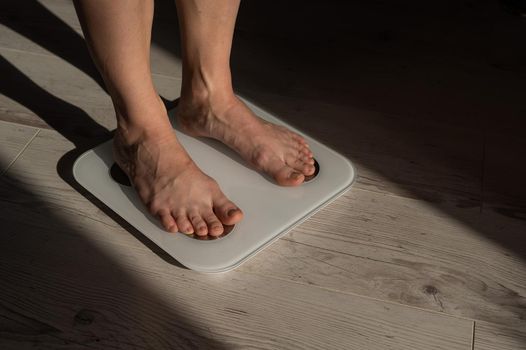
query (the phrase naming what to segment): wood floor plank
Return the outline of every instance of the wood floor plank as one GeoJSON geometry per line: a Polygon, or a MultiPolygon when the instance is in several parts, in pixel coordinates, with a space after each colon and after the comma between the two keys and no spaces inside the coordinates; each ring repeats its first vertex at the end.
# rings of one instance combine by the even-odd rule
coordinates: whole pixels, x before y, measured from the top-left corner
{"type": "Polygon", "coordinates": [[[525,326],[526,260],[526,225],[521,221],[492,216],[473,209],[462,209],[462,222],[421,201],[377,194],[355,189],[317,214],[267,250],[265,255],[259,256],[240,268],[299,281],[308,284],[320,285],[451,314],[508,325],[525,326]]]}
{"type": "MultiPolygon", "coordinates": [[[[235,276],[260,276],[272,286],[290,286],[290,282],[365,296],[464,317],[491,322],[481,342],[491,349],[501,344],[516,344],[515,332],[491,341],[501,328],[520,329],[525,327],[526,265],[524,207],[495,196],[491,190],[502,184],[513,193],[521,184],[522,165],[515,162],[522,148],[522,135],[508,140],[506,132],[521,133],[515,122],[523,105],[521,91],[523,77],[473,58],[456,60],[446,55],[446,65],[438,65],[418,55],[409,74],[407,52],[392,52],[384,47],[379,55],[366,50],[377,43],[361,42],[362,49],[338,57],[337,67],[351,66],[337,79],[327,79],[327,67],[321,68],[312,47],[285,46],[273,41],[271,51],[262,39],[255,42],[249,32],[241,35],[234,44],[233,65],[235,82],[244,96],[349,157],[358,167],[359,178],[352,191],[242,266],[235,276]],[[434,82],[441,75],[455,77],[445,84],[434,82]],[[504,135],[506,143],[496,142],[494,128],[504,135]],[[281,53],[279,62],[268,55],[277,51],[281,53]],[[435,73],[422,80],[431,67],[435,73]],[[298,55],[310,58],[298,62],[298,55]],[[491,96],[481,102],[477,96],[491,96]]],[[[104,344],[115,345],[111,337],[123,341],[122,333],[135,339],[155,333],[161,348],[172,333],[159,322],[133,338],[124,328],[135,303],[140,304],[138,315],[150,321],[149,305],[138,302],[166,290],[157,286],[152,293],[141,285],[172,278],[162,260],[139,241],[108,216],[104,208],[93,205],[66,182],[72,154],[65,153],[105,134],[115,126],[111,101],[101,88],[80,36],[80,28],[70,1],[46,0],[41,2],[56,18],[39,8],[17,16],[17,7],[11,4],[0,33],[0,53],[3,57],[0,104],[0,119],[60,131],[42,131],[29,148],[7,173],[6,184],[28,191],[26,195],[10,191],[2,198],[14,225],[32,228],[20,230],[34,240],[30,249],[16,248],[27,260],[15,259],[14,266],[33,275],[46,273],[29,264],[44,262],[52,271],[75,254],[89,260],[90,252],[103,266],[112,266],[117,255],[123,276],[119,286],[107,292],[121,295],[131,286],[140,290],[116,308],[101,312],[101,304],[93,303],[96,312],[79,312],[72,300],[76,295],[69,286],[63,313],[52,322],[53,302],[59,303],[47,287],[28,285],[21,279],[12,280],[23,285],[24,304],[20,310],[28,310],[35,288],[45,288],[50,299],[36,319],[1,307],[0,315],[11,320],[8,326],[44,342],[53,348],[64,340],[96,343],[89,327],[77,332],[64,325],[67,319],[78,327],[92,319],[105,324],[93,332],[104,335],[104,344]],[[139,283],[125,277],[130,273],[147,277],[139,283]],[[141,270],[155,259],[159,270],[141,270]],[[67,45],[49,42],[49,35],[62,39],[67,45]],[[20,219],[20,213],[29,213],[27,220],[20,219]],[[72,29],[64,31],[63,21],[72,29]],[[76,247],[70,254],[68,243],[76,247]]],[[[174,57],[177,39],[170,36],[173,19],[166,8],[155,25],[152,62],[155,84],[162,95],[170,99],[179,96],[180,64],[174,57]]],[[[220,348],[223,340],[214,327],[205,330],[202,342],[199,333],[192,333],[192,322],[183,320],[175,326],[186,347],[220,348]]],[[[266,332],[273,329],[261,319],[277,320],[261,310],[248,326],[264,325],[260,331],[247,338],[233,330],[226,331],[229,345],[241,347],[257,338],[265,342],[260,348],[275,346],[266,332]]],[[[63,288],[62,277],[73,275],[87,291],[103,268],[75,262],[82,269],[94,271],[90,277],[76,276],[80,270],[60,271],[49,288],[63,288]]],[[[199,284],[204,281],[186,270],[172,287],[189,280],[204,288],[218,288],[224,296],[233,291],[199,284]]],[[[196,300],[184,299],[183,305],[190,305],[215,296],[203,292],[196,300]]],[[[168,291],[169,302],[156,303],[155,311],[174,308],[168,291]]],[[[409,346],[402,331],[402,339],[393,348],[409,346]]],[[[17,244],[17,232],[14,228],[7,238],[17,244]]],[[[339,347],[345,336],[335,336],[333,345],[339,347]]],[[[353,338],[353,343],[369,348],[374,346],[353,338]]],[[[106,282],[120,275],[106,272],[106,282]]],[[[210,327],[205,321],[199,321],[197,329],[210,327]]],[[[279,343],[284,348],[295,348],[291,343],[279,343]]],[[[510,24],[509,33],[515,33],[515,24],[510,24]]],[[[219,311],[211,319],[222,320],[219,311]]],[[[503,65],[510,63],[503,52],[503,65]]],[[[365,334],[362,328],[349,331],[365,334]]]]}
{"type": "MultiPolygon", "coordinates": [[[[181,348],[266,349],[460,349],[469,350],[471,340],[471,321],[446,316],[306,286],[243,273],[232,273],[222,276],[212,277],[191,272],[172,271],[167,264],[162,272],[149,267],[150,261],[143,261],[144,265],[122,268],[118,256],[106,256],[91,245],[89,240],[60,244],[58,236],[54,237],[31,261],[27,255],[3,254],[0,273],[4,282],[0,288],[2,308],[0,312],[4,318],[18,320],[8,324],[8,330],[2,333],[0,344],[40,344],[42,348],[68,348],[72,345],[94,345],[98,348],[181,348]],[[89,263],[97,259],[97,265],[89,263]]],[[[52,234],[44,229],[40,234],[52,234]]],[[[119,253],[128,254],[124,249],[119,253]]]]}
{"type": "Polygon", "coordinates": [[[483,322],[476,322],[475,327],[474,350],[526,350],[526,330],[524,327],[519,329],[510,327],[483,322]]]}
{"type": "Polygon", "coordinates": [[[20,154],[31,139],[35,136],[38,131],[38,129],[1,121],[0,122],[0,175],[4,173],[11,164],[20,154]]]}
{"type": "MultiPolygon", "coordinates": [[[[525,311],[523,302],[526,291],[524,252],[524,222],[506,219],[497,220],[476,208],[442,208],[428,202],[362,190],[355,188],[245,264],[240,267],[241,271],[367,296],[445,313],[503,324],[522,325],[525,311]],[[452,216],[447,212],[454,209],[456,216],[452,216]]],[[[64,220],[78,227],[87,228],[94,225],[100,229],[92,234],[92,240],[109,241],[119,245],[134,245],[134,239],[126,233],[107,235],[107,231],[117,226],[104,212],[79,197],[75,190],[57,178],[55,165],[72,146],[56,133],[48,130],[42,132],[8,173],[33,191],[42,194],[64,220]]]]}
{"type": "MultiPolygon", "coordinates": [[[[115,128],[116,124],[111,99],[97,82],[92,75],[87,75],[85,71],[69,64],[60,57],[29,53],[0,48],[3,77],[2,82],[5,86],[0,97],[0,118],[4,120],[46,128],[50,127],[65,132],[70,132],[82,130],[88,133],[85,137],[89,137],[91,133],[96,134],[115,128]]],[[[180,79],[158,75],[154,75],[153,79],[159,93],[164,97],[170,100],[178,98],[180,90],[180,79]]]]}
{"type": "Polygon", "coordinates": [[[1,347],[23,349],[35,345],[43,349],[77,348],[88,346],[104,349],[117,348],[246,349],[466,349],[470,349],[472,321],[289,281],[240,271],[216,275],[204,275],[180,267],[165,256],[157,255],[119,226],[106,224],[107,218],[88,201],[64,182],[57,173],[57,161],[71,145],[53,131],[42,130],[31,146],[6,174],[6,180],[0,184],[0,216],[2,223],[0,265],[0,321],[3,331],[0,337],[1,347]]]}

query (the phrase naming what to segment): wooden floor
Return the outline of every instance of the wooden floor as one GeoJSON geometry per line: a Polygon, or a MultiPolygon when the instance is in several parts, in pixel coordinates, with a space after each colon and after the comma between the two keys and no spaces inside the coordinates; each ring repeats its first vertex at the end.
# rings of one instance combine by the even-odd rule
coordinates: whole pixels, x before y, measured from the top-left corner
{"type": "MultiPolygon", "coordinates": [[[[232,59],[235,84],[240,94],[349,157],[358,167],[359,179],[351,191],[233,272],[219,275],[203,275],[181,267],[74,182],[71,171],[72,163],[80,153],[108,137],[115,124],[112,107],[88,56],[72,4],[65,0],[48,0],[37,2],[6,2],[0,6],[0,77],[0,349],[438,349],[513,350],[526,349],[526,139],[521,122],[526,116],[526,51],[524,45],[526,21],[505,12],[496,2],[439,2],[431,12],[418,1],[354,3],[344,10],[342,1],[333,4],[288,2],[277,13],[263,2],[242,2],[232,59]]],[[[178,97],[181,78],[176,16],[173,2],[157,0],[152,52],[153,77],[160,94],[168,101],[178,97]]]]}

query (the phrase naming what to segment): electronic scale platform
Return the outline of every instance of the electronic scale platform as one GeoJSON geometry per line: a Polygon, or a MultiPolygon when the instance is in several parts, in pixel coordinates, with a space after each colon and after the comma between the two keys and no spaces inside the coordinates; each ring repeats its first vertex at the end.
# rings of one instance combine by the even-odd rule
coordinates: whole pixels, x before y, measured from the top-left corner
{"type": "Polygon", "coordinates": [[[307,141],[316,161],[316,173],[298,187],[283,187],[274,183],[273,179],[251,168],[235,152],[216,140],[191,137],[179,131],[173,117],[175,109],[168,112],[177,137],[197,165],[207,174],[216,180],[224,194],[244,212],[244,219],[234,226],[225,227],[225,232],[217,239],[207,235],[204,240],[196,235],[168,232],[163,229],[158,219],[149,214],[147,209],[141,202],[125,174],[114,163],[112,153],[112,139],[82,154],[74,163],[73,172],[76,181],[116,213],[183,265],[195,271],[210,273],[224,272],[235,268],[347,191],[354,182],[356,174],[351,162],[343,156],[305,134],[243,99],[246,104],[260,117],[273,123],[283,125],[303,136],[307,141]]]}

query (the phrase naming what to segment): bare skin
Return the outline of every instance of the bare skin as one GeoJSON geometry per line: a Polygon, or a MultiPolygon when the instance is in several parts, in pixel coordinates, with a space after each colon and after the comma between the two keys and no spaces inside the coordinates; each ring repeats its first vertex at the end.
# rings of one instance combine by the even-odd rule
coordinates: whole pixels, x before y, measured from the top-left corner
{"type": "Polygon", "coordinates": [[[177,114],[178,122],[186,133],[195,136],[202,136],[214,138],[226,144],[240,154],[243,158],[257,169],[265,172],[272,176],[278,184],[285,186],[296,186],[302,183],[307,175],[311,175],[315,171],[312,153],[304,139],[286,128],[269,123],[258,117],[241,101],[235,96],[230,96],[231,100],[226,103],[223,99],[220,106],[216,110],[212,104],[203,104],[196,106],[188,106],[181,102],[177,114]]]}
{"type": "MultiPolygon", "coordinates": [[[[152,215],[158,216],[166,231],[216,236],[223,234],[224,225],[237,224],[243,217],[242,211],[224,195],[216,182],[198,168],[178,141],[170,126],[166,110],[155,90],[151,77],[149,57],[150,38],[153,15],[153,2],[149,0],[112,1],[108,0],[76,0],[75,4],[91,54],[108,87],[116,111],[117,125],[114,141],[114,158],[131,180],[139,196],[152,215]]],[[[233,92],[229,62],[232,39],[239,1],[177,0],[183,48],[183,79],[177,119],[183,130],[190,135],[210,137],[221,141],[236,151],[255,168],[268,173],[282,186],[296,186],[301,184],[306,176],[314,172],[312,153],[302,137],[283,127],[268,123],[255,115],[233,92]]]]}
{"type": "MultiPolygon", "coordinates": [[[[136,130],[128,131],[118,128],[115,134],[113,148],[115,161],[127,173],[139,196],[153,215],[157,215],[165,229],[171,232],[195,233],[200,236],[208,235],[217,236],[223,233],[223,224],[232,225],[240,221],[243,214],[221,191],[217,183],[198,168],[178,141],[171,129],[166,114],[166,110],[161,109],[159,119],[166,120],[167,125],[160,125],[150,129],[142,129],[139,137],[130,137],[136,130]]],[[[160,100],[158,104],[164,108],[160,100]]]]}

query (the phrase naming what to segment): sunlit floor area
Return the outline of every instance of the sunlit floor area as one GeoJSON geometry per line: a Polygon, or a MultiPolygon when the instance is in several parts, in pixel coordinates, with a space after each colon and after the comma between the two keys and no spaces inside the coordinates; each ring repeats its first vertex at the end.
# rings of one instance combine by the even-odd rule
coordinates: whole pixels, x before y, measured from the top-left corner
{"type": "MultiPolygon", "coordinates": [[[[199,274],[180,265],[78,185],[72,177],[72,163],[84,151],[110,138],[115,125],[112,103],[89,57],[72,3],[68,0],[6,1],[0,5],[0,349],[376,349],[513,350],[526,349],[526,138],[523,125],[526,114],[526,19],[511,13],[497,1],[447,1],[430,6],[414,0],[395,2],[288,2],[282,4],[242,1],[232,53],[233,82],[239,94],[351,159],[359,175],[353,189],[232,272],[221,274],[199,274]]],[[[151,59],[156,88],[168,104],[180,95],[181,69],[176,12],[173,2],[156,0],[151,59]]]]}

